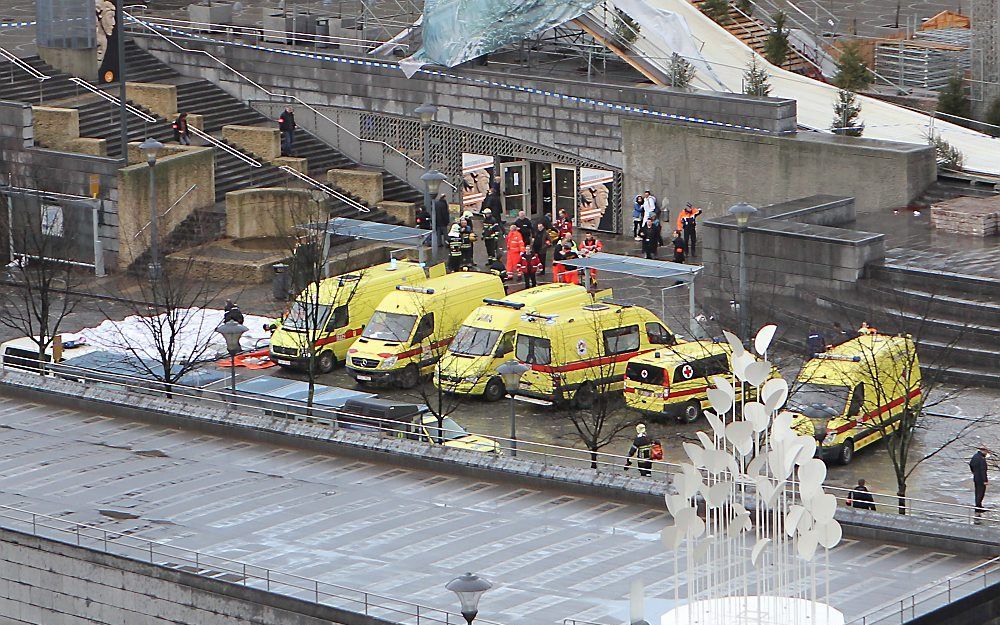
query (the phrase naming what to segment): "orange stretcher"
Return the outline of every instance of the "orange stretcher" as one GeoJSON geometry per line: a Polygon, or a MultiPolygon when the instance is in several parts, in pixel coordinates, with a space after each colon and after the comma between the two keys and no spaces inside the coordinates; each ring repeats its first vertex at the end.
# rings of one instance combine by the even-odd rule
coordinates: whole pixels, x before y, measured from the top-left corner
{"type": "MultiPolygon", "coordinates": [[[[269,357],[269,349],[266,348],[236,355],[232,364],[238,367],[245,367],[252,370],[264,369],[277,365],[269,357]]],[[[217,361],[217,365],[223,368],[227,368],[231,366],[229,357],[217,361]]]]}

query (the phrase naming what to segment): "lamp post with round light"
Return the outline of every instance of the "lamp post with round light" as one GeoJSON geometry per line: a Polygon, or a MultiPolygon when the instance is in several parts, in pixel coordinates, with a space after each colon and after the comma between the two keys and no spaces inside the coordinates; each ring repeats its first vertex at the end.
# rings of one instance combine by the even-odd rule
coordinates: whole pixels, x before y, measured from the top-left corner
{"type": "Polygon", "coordinates": [[[452,580],[446,585],[446,589],[455,592],[459,599],[461,606],[461,613],[466,620],[468,625],[472,624],[478,613],[478,607],[481,596],[493,587],[490,582],[470,572],[469,572],[452,580]]]}
{"type": "Polygon", "coordinates": [[[445,175],[437,171],[428,171],[421,176],[421,180],[424,184],[425,192],[425,210],[430,214],[431,220],[431,237],[432,257],[435,261],[439,255],[437,249],[440,243],[438,237],[437,214],[436,209],[432,202],[431,198],[437,196],[440,186],[447,178],[445,175]]]}
{"type": "Polygon", "coordinates": [[[730,207],[727,212],[736,218],[739,231],[739,250],[738,254],[739,274],[739,295],[737,305],[739,332],[740,339],[745,342],[749,340],[749,324],[747,308],[747,285],[745,255],[745,236],[749,219],[759,212],[757,208],[745,202],[740,202],[730,207]]]}
{"type": "Polygon", "coordinates": [[[235,384],[235,357],[241,350],[240,340],[244,333],[248,331],[247,327],[236,321],[231,319],[219,325],[215,331],[224,337],[230,357],[231,381],[231,392],[234,397],[236,393],[235,384]]]}
{"type": "Polygon", "coordinates": [[[497,369],[504,383],[505,388],[509,397],[510,407],[510,428],[511,448],[512,456],[516,457],[517,451],[516,424],[515,396],[519,388],[521,378],[531,367],[516,360],[510,360],[501,364],[497,369]]]}
{"type": "Polygon", "coordinates": [[[156,162],[159,153],[165,146],[154,138],[147,138],[138,146],[144,155],[148,164],[149,180],[150,228],[150,252],[151,258],[149,266],[149,274],[151,282],[155,283],[160,278],[160,269],[158,235],[158,222],[155,171],[156,162]]]}

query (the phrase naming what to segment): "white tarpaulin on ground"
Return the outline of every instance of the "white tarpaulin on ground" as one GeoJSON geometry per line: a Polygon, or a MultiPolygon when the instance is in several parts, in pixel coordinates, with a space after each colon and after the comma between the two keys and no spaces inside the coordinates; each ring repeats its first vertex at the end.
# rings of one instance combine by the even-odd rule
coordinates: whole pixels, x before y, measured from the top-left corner
{"type": "Polygon", "coordinates": [[[422,35],[423,45],[416,53],[400,62],[400,68],[410,78],[423,64],[430,63],[452,67],[492,52],[506,45],[523,40],[570,21],[592,9],[600,0],[427,0],[424,4],[422,35]]]}
{"type": "Polygon", "coordinates": [[[655,33],[656,41],[666,46],[672,52],[683,58],[696,68],[703,79],[716,83],[715,88],[721,91],[728,91],[727,87],[716,75],[711,65],[703,56],[685,19],[677,13],[652,6],[644,0],[614,0],[613,4],[639,24],[640,33],[655,33]]]}
{"type": "MultiPolygon", "coordinates": [[[[106,320],[96,327],[85,329],[73,335],[65,334],[62,340],[67,341],[81,339],[87,344],[109,351],[132,354],[159,362],[157,343],[168,346],[170,339],[170,325],[164,313],[158,321],[133,315],[119,321],[106,320]],[[154,326],[158,334],[162,333],[162,339],[154,340],[154,326]]],[[[223,310],[191,308],[175,310],[173,318],[178,321],[172,324],[179,328],[173,347],[173,359],[179,362],[191,359],[208,360],[215,359],[219,354],[228,354],[224,338],[214,331],[222,323],[225,314],[223,310]]],[[[270,333],[263,329],[264,324],[273,321],[265,317],[246,315],[244,324],[248,329],[240,341],[244,350],[269,345],[270,333]]]]}

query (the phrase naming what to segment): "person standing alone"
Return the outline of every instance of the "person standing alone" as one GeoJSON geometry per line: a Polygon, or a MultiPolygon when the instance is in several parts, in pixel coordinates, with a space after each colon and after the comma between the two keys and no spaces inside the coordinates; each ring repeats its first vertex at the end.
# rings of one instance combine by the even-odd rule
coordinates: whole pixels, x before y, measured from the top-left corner
{"type": "Polygon", "coordinates": [[[984,447],[980,447],[972,457],[969,464],[973,476],[976,512],[981,512],[986,511],[983,502],[988,482],[987,465],[986,459],[990,452],[984,447]]]}
{"type": "Polygon", "coordinates": [[[632,458],[635,457],[637,461],[637,465],[640,476],[647,477],[651,475],[652,462],[651,464],[653,441],[646,435],[646,426],[641,423],[636,425],[636,436],[629,450],[627,460],[623,470],[628,471],[632,463],[632,458]]]}
{"type": "Polygon", "coordinates": [[[294,116],[293,110],[291,106],[286,106],[280,117],[278,118],[279,128],[281,135],[281,156],[290,157],[294,156],[294,132],[297,127],[294,116]]]}
{"type": "Polygon", "coordinates": [[[687,251],[693,256],[697,254],[696,249],[697,243],[696,224],[696,218],[702,213],[701,209],[694,207],[692,203],[688,202],[683,210],[679,213],[677,221],[677,229],[681,231],[686,245],[687,251]]]}

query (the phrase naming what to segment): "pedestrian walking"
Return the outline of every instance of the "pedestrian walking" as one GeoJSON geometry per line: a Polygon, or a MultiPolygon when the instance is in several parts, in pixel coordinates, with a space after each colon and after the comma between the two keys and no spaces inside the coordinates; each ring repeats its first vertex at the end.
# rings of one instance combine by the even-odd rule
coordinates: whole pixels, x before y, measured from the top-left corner
{"type": "Polygon", "coordinates": [[[541,269],[540,273],[544,274],[547,258],[548,249],[552,246],[546,229],[546,225],[543,221],[539,221],[536,225],[534,236],[531,242],[530,248],[539,258],[541,265],[541,269]]]}
{"type": "Polygon", "coordinates": [[[983,502],[988,482],[987,464],[986,459],[989,454],[989,450],[984,447],[980,447],[972,457],[969,464],[973,477],[976,512],[984,512],[985,508],[983,502]]]}
{"type": "Polygon", "coordinates": [[[647,477],[651,475],[651,471],[652,465],[651,461],[654,442],[647,435],[645,425],[641,423],[636,425],[636,435],[628,452],[628,456],[624,467],[624,471],[628,471],[632,463],[634,457],[637,461],[637,466],[640,476],[647,477]]]}
{"type": "Polygon", "coordinates": [[[678,263],[684,263],[686,259],[686,255],[687,245],[679,230],[675,230],[672,242],[673,250],[673,262],[678,263]]]}
{"type": "Polygon", "coordinates": [[[530,244],[532,240],[534,227],[531,222],[527,217],[525,211],[522,210],[518,212],[518,217],[514,223],[520,232],[524,245],[526,246],[530,244]]]}
{"type": "Polygon", "coordinates": [[[634,197],[633,213],[632,217],[633,221],[633,236],[636,241],[640,241],[639,230],[643,222],[643,213],[644,195],[638,195],[634,197]]]}
{"type": "Polygon", "coordinates": [[[541,270],[541,262],[537,254],[529,248],[522,255],[517,267],[517,271],[519,276],[523,277],[526,289],[537,286],[537,275],[541,270]]]}
{"type": "Polygon", "coordinates": [[[876,508],[873,496],[866,487],[866,480],[859,479],[855,488],[851,490],[848,495],[846,505],[852,508],[875,511],[876,508]]]}
{"type": "Polygon", "coordinates": [[[498,259],[499,240],[502,233],[500,224],[493,212],[492,209],[487,208],[483,210],[484,217],[482,231],[482,236],[486,250],[487,258],[487,265],[493,260],[498,259]]]}
{"type": "Polygon", "coordinates": [[[657,248],[659,235],[652,219],[648,218],[640,229],[641,248],[644,253],[646,259],[656,259],[657,255],[657,248]]]}
{"type": "Polygon", "coordinates": [[[286,106],[284,110],[278,118],[279,129],[281,136],[281,156],[290,157],[294,156],[295,149],[294,142],[294,133],[297,127],[294,116],[293,110],[291,106],[286,106]]]}
{"type": "Polygon", "coordinates": [[[190,132],[187,120],[188,113],[184,112],[181,112],[172,124],[172,128],[175,141],[182,145],[190,145],[190,132]]]}
{"type": "Polygon", "coordinates": [[[453,224],[448,234],[447,243],[449,252],[448,263],[448,269],[453,272],[459,271],[463,263],[462,234],[460,223],[453,224]]]}
{"type": "Polygon", "coordinates": [[[438,242],[439,246],[448,246],[447,235],[449,233],[451,218],[449,204],[443,192],[434,200],[434,206],[435,218],[438,236],[438,242]]]}
{"type": "Polygon", "coordinates": [[[506,237],[506,270],[508,274],[512,276],[516,274],[516,269],[522,254],[526,248],[524,240],[516,223],[512,223],[509,228],[509,231],[506,237]]]}
{"type": "Polygon", "coordinates": [[[677,220],[677,229],[682,232],[688,252],[693,256],[697,255],[697,239],[696,228],[697,224],[696,219],[702,213],[701,209],[694,207],[692,203],[688,202],[685,207],[679,214],[677,220]]]}

